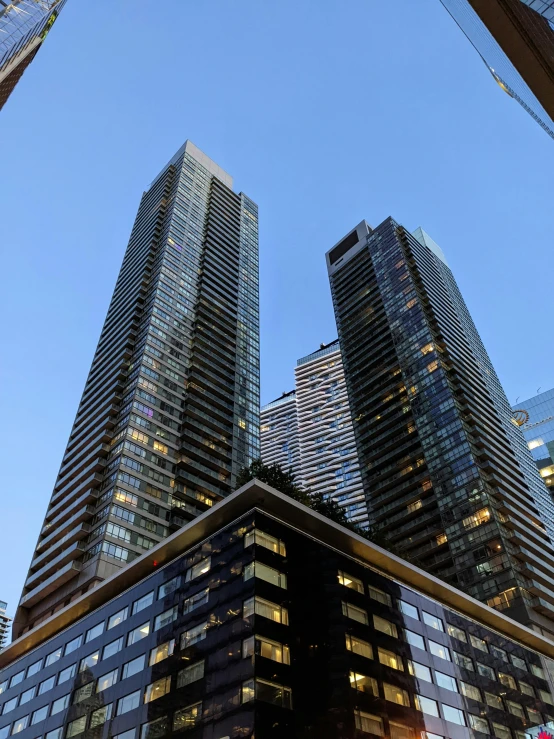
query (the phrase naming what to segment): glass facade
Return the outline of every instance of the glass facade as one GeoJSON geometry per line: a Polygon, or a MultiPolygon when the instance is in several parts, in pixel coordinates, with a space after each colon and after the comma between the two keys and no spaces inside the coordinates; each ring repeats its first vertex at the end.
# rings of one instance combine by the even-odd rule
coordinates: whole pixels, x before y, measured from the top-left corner
{"type": "Polygon", "coordinates": [[[0,109],[2,108],[25,70],[34,58],[40,47],[57,18],[59,13],[65,4],[66,0],[12,0],[0,3],[0,109]]]}
{"type": "Polygon", "coordinates": [[[549,0],[440,0],[476,49],[499,86],[522,106],[550,136],[554,138],[554,8],[549,0]]]}
{"type": "MultiPolygon", "coordinates": [[[[0,737],[22,733],[22,739],[86,736],[154,739],[175,734],[205,739],[251,737],[349,739],[378,736],[402,739],[463,739],[488,735],[511,739],[531,739],[538,727],[554,727],[550,656],[508,635],[514,623],[503,619],[508,634],[427,595],[387,573],[388,560],[381,558],[381,570],[365,560],[361,548],[353,558],[338,545],[302,532],[293,520],[287,524],[261,502],[232,520],[209,524],[209,535],[178,552],[168,564],[128,587],[124,570],[119,574],[121,594],[108,598],[79,621],[59,617],[60,624],[48,640],[31,649],[15,644],[0,656],[0,737]],[[262,576],[269,569],[284,577],[278,583],[262,576]],[[191,609],[187,604],[199,592],[206,593],[191,609]],[[134,604],[148,602],[137,612],[134,604]],[[255,568],[255,577],[244,575],[255,568]]],[[[351,533],[330,524],[348,551],[351,533]]],[[[470,605],[461,593],[454,593],[462,607],[470,605]]],[[[487,620],[492,612],[479,605],[487,620]]]]}
{"type": "Polygon", "coordinates": [[[390,218],[373,230],[365,221],[327,254],[328,266],[362,476],[372,526],[411,561],[484,602],[537,629],[554,633],[554,584],[550,575],[554,562],[554,552],[549,534],[553,525],[552,502],[536,470],[519,429],[512,421],[512,412],[453,277],[438,246],[420,229],[413,235],[390,218]]]}
{"type": "Polygon", "coordinates": [[[193,517],[205,511],[234,489],[236,472],[259,455],[259,352],[257,207],[249,198],[232,190],[232,178],[188,141],[144,193],[27,579],[16,618],[14,634],[32,626],[148,550],[193,517]]]}
{"type": "Polygon", "coordinates": [[[551,495],[554,494],[554,389],[539,394],[534,397],[518,403],[514,408],[514,415],[519,423],[529,449],[544,482],[550,491],[551,495]]]}

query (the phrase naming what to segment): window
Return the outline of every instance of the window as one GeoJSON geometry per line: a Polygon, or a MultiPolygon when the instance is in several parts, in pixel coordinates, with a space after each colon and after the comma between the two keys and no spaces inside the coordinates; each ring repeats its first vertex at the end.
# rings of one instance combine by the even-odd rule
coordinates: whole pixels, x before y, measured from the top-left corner
{"type": "Polygon", "coordinates": [[[10,688],[22,682],[25,676],[25,670],[22,670],[11,677],[9,685],[10,688]]]}
{"type": "Polygon", "coordinates": [[[244,640],[243,643],[243,658],[256,655],[284,664],[290,664],[290,652],[289,647],[278,642],[256,635],[244,640]]]}
{"type": "Polygon", "coordinates": [[[522,706],[518,703],[512,701],[506,700],[507,709],[511,714],[519,717],[520,718],[525,720],[525,714],[522,706]]]}
{"type": "Polygon", "coordinates": [[[550,692],[539,689],[538,691],[539,695],[539,698],[544,702],[551,705],[554,705],[553,698],[550,692]]]}
{"type": "Polygon", "coordinates": [[[402,658],[393,652],[379,647],[378,650],[378,657],[380,663],[392,668],[396,670],[403,671],[404,669],[402,661],[402,658]]]}
{"type": "Polygon", "coordinates": [[[373,625],[375,629],[379,631],[395,638],[399,638],[398,637],[397,627],[389,621],[374,614],[373,617],[373,625]]]}
{"type": "Polygon", "coordinates": [[[338,580],[339,584],[352,589],[356,590],[357,592],[364,593],[364,587],[362,581],[339,570],[338,575],[338,580]]]}
{"type": "Polygon", "coordinates": [[[398,600],[398,605],[400,610],[403,614],[411,617],[415,619],[419,620],[419,614],[418,609],[414,606],[402,600],[398,600]]]}
{"type": "Polygon", "coordinates": [[[132,608],[132,615],[136,614],[149,606],[153,603],[154,597],[154,591],[151,591],[134,602],[132,608]]]}
{"type": "Polygon", "coordinates": [[[182,729],[193,728],[201,717],[202,711],[202,703],[200,702],[179,710],[174,714],[173,723],[173,731],[178,731],[182,729]]]}
{"type": "Polygon", "coordinates": [[[288,625],[288,611],[284,607],[256,596],[245,601],[243,605],[243,617],[246,618],[255,613],[256,614],[270,619],[276,622],[288,625]]]}
{"type": "Polygon", "coordinates": [[[446,660],[451,661],[450,651],[447,647],[433,641],[429,640],[429,651],[434,655],[441,658],[446,660]]]}
{"type": "Polygon", "coordinates": [[[470,658],[457,652],[453,652],[454,656],[454,660],[457,665],[465,669],[470,671],[474,671],[474,667],[473,662],[470,658]]]}
{"type": "Polygon", "coordinates": [[[482,639],[470,634],[469,637],[471,645],[476,649],[484,652],[488,654],[488,646],[485,640],[482,639]]]}
{"type": "Polygon", "coordinates": [[[246,548],[253,544],[257,544],[283,556],[286,556],[286,548],[284,542],[258,529],[253,529],[244,536],[244,547],[246,548]]]}
{"type": "Polygon", "coordinates": [[[467,642],[467,639],[465,631],[451,624],[447,624],[447,630],[449,635],[463,642],[467,642]]]}
{"type": "Polygon", "coordinates": [[[122,649],[123,645],[123,637],[121,637],[111,642],[104,647],[102,655],[102,659],[104,660],[112,656],[117,653],[122,649]]]}
{"type": "Polygon", "coordinates": [[[31,665],[27,668],[27,678],[37,673],[41,669],[42,665],[42,659],[41,659],[31,665]]]}
{"type": "Polygon", "coordinates": [[[4,703],[3,707],[2,708],[2,715],[4,715],[10,711],[16,708],[18,700],[18,696],[17,696],[4,703]]]}
{"type": "Polygon", "coordinates": [[[471,728],[482,733],[486,734],[490,734],[489,724],[487,720],[478,716],[469,713],[469,720],[471,728]]]}
{"type": "Polygon", "coordinates": [[[545,677],[543,669],[540,666],[530,663],[531,673],[537,677],[544,679],[545,679],[545,677]]]}
{"type": "Polygon", "coordinates": [[[433,628],[444,632],[444,625],[442,619],[429,613],[422,611],[423,619],[424,623],[432,627],[433,628]]]}
{"type": "Polygon", "coordinates": [[[150,626],[149,622],[147,622],[140,626],[129,632],[127,640],[127,647],[139,641],[149,635],[150,631],[150,626]]]}
{"type": "Polygon", "coordinates": [[[0,683],[0,694],[2,694],[7,690],[8,686],[8,680],[4,680],[4,681],[0,683]]]}
{"type": "Polygon", "coordinates": [[[110,630],[124,621],[125,621],[128,615],[128,608],[126,607],[111,616],[108,621],[107,629],[110,630]]]}
{"type": "Polygon", "coordinates": [[[144,654],[124,664],[122,674],[122,680],[132,676],[143,670],[145,662],[145,656],[144,654]]]}
{"type": "Polygon", "coordinates": [[[159,739],[167,734],[169,727],[168,717],[164,716],[144,724],[141,727],[140,739],[159,739]]]}
{"type": "Polygon", "coordinates": [[[86,643],[101,635],[104,631],[104,622],[102,622],[93,627],[86,632],[85,639],[85,643],[86,643]]]}
{"type": "Polygon", "coordinates": [[[20,701],[20,705],[22,705],[28,702],[34,698],[35,696],[36,687],[34,686],[21,694],[20,701]]]}
{"type": "Polygon", "coordinates": [[[113,737],[113,739],[134,739],[135,735],[135,728],[134,728],[125,732],[118,734],[113,737]]]}
{"type": "Polygon", "coordinates": [[[512,739],[511,732],[509,728],[503,725],[493,722],[492,724],[494,736],[500,739],[512,739]]]}
{"type": "Polygon", "coordinates": [[[160,586],[158,590],[158,599],[165,597],[175,591],[180,587],[181,581],[180,576],[177,576],[160,586]]]}
{"type": "MultiPolygon", "coordinates": [[[[56,679],[54,675],[39,684],[38,695],[41,695],[54,687],[56,679]]],[[[75,665],[72,666],[75,667],[75,665]]]]}
{"type": "Polygon", "coordinates": [[[518,681],[519,685],[520,692],[521,692],[526,695],[533,697],[535,697],[535,693],[533,687],[530,685],[522,681],[518,681]]]}
{"type": "Polygon", "coordinates": [[[69,723],[67,727],[66,736],[67,739],[81,733],[85,730],[86,726],[86,721],[87,717],[86,715],[69,723]]]}
{"type": "Polygon", "coordinates": [[[466,682],[460,681],[460,685],[461,693],[466,697],[478,701],[482,701],[481,693],[478,688],[466,682]]]}
{"type": "Polygon", "coordinates": [[[61,739],[63,731],[63,727],[59,727],[59,728],[53,730],[49,732],[45,735],[45,739],[61,739]]]}
{"type": "Polygon", "coordinates": [[[185,648],[190,646],[206,638],[208,624],[209,623],[205,622],[184,632],[181,636],[181,648],[185,648]]]}
{"type": "Polygon", "coordinates": [[[383,604],[388,606],[392,606],[392,599],[388,594],[383,591],[372,586],[368,586],[368,591],[369,597],[383,604]]]}
{"type": "Polygon", "coordinates": [[[68,707],[69,703],[70,694],[68,694],[58,699],[52,703],[51,713],[50,715],[52,716],[64,710],[68,707]]]}
{"type": "Polygon", "coordinates": [[[496,678],[494,670],[488,666],[481,663],[477,662],[477,672],[482,676],[486,677],[491,680],[496,680],[496,678]]]}
{"type": "Polygon", "coordinates": [[[351,651],[361,656],[363,656],[369,659],[373,659],[373,650],[371,644],[368,643],[356,637],[346,634],[346,648],[351,651]]]}
{"type": "Polygon", "coordinates": [[[91,697],[94,690],[94,681],[92,681],[75,690],[73,697],[73,704],[79,703],[91,697]]]}
{"type": "Polygon", "coordinates": [[[111,718],[113,704],[109,704],[92,712],[91,717],[90,728],[92,729],[98,726],[102,725],[111,718]]]}
{"type": "Polygon", "coordinates": [[[537,711],[527,706],[527,712],[530,722],[534,725],[538,725],[543,723],[542,719],[542,715],[537,711]]]}
{"type": "Polygon", "coordinates": [[[413,728],[391,721],[389,721],[390,731],[390,735],[391,739],[415,739],[415,732],[413,728]]]}
{"type": "Polygon", "coordinates": [[[150,684],[146,687],[144,700],[145,704],[154,701],[168,693],[170,691],[171,679],[169,675],[150,684]]]}
{"type": "Polygon", "coordinates": [[[490,651],[490,653],[495,657],[504,661],[507,661],[507,655],[506,651],[492,644],[489,645],[490,651]]]}
{"type": "Polygon", "coordinates": [[[80,647],[82,643],[82,635],[81,635],[66,644],[64,654],[67,655],[71,653],[80,647]]]}
{"type": "Polygon", "coordinates": [[[47,655],[45,663],[45,666],[49,666],[57,661],[61,658],[63,651],[63,647],[62,647],[47,655]]]}
{"type": "Polygon", "coordinates": [[[174,606],[173,608],[167,610],[156,617],[154,623],[154,631],[158,630],[170,624],[177,619],[178,615],[178,607],[174,606]]]}
{"type": "Polygon", "coordinates": [[[432,682],[431,670],[426,666],[416,662],[408,660],[408,670],[410,675],[414,676],[419,679],[428,682],[432,682]]]}
{"type": "MultiPolygon", "coordinates": [[[[383,683],[384,695],[385,699],[392,702],[405,706],[409,706],[410,705],[408,692],[396,686],[387,683],[383,683]]],[[[378,693],[374,693],[374,695],[378,696],[378,693]]]]}
{"type": "Polygon", "coordinates": [[[404,638],[407,643],[411,645],[419,648],[425,651],[425,643],[423,637],[416,633],[406,629],[403,630],[404,638]]]}
{"type": "Polygon", "coordinates": [[[525,660],[513,654],[510,654],[510,660],[514,666],[522,670],[527,671],[527,664],[525,660]]]}
{"type": "Polygon", "coordinates": [[[516,682],[513,677],[509,675],[504,673],[498,672],[498,679],[504,686],[512,689],[516,689],[516,682]]]}
{"type": "Polygon", "coordinates": [[[500,696],[484,691],[485,700],[486,704],[491,707],[496,709],[503,710],[502,698],[500,696]]]}
{"type": "Polygon", "coordinates": [[[12,735],[18,733],[22,731],[28,726],[29,716],[27,715],[15,721],[12,727],[12,735]]]}
{"type": "Polygon", "coordinates": [[[256,577],[279,587],[286,589],[287,587],[287,579],[285,574],[260,562],[252,562],[245,566],[243,574],[244,582],[254,577],[256,577]]]}
{"type": "Polygon", "coordinates": [[[349,678],[351,687],[361,692],[367,693],[375,697],[379,696],[377,681],[373,678],[354,671],[350,671],[349,678]]]}
{"type": "Polygon", "coordinates": [[[342,604],[342,611],[343,615],[359,622],[367,625],[369,623],[368,616],[366,611],[351,604],[343,601],[342,604]]]}
{"type": "Polygon", "coordinates": [[[184,599],[183,613],[186,614],[207,603],[209,599],[209,588],[198,592],[188,598],[184,599]]]}
{"type": "Polygon", "coordinates": [[[121,715],[135,709],[140,705],[140,699],[141,691],[136,691],[118,700],[117,705],[116,715],[121,715]]]}
{"type": "Polygon", "coordinates": [[[96,691],[98,693],[109,688],[117,682],[118,669],[109,672],[100,677],[97,682],[96,691]]]}
{"type": "Polygon", "coordinates": [[[211,567],[211,557],[207,557],[196,564],[189,568],[186,572],[185,580],[188,582],[210,571],[211,567]]]}
{"type": "Polygon", "coordinates": [[[187,667],[179,672],[177,678],[177,688],[183,687],[204,677],[204,659],[187,667]]]}
{"type": "Polygon", "coordinates": [[[360,710],[355,710],[354,714],[355,720],[355,727],[360,731],[380,736],[385,736],[383,721],[381,718],[364,712],[360,710]]]}
{"type": "Polygon", "coordinates": [[[167,642],[152,649],[150,653],[149,662],[149,667],[162,661],[168,657],[173,654],[174,650],[175,640],[171,640],[167,642]]]}
{"type": "Polygon", "coordinates": [[[5,739],[9,736],[10,732],[11,724],[7,724],[9,725],[0,728],[0,739],[5,739]]]}
{"type": "Polygon", "coordinates": [[[445,720],[462,726],[466,725],[465,719],[463,711],[457,708],[443,704],[442,705],[443,716],[445,720]]]}
{"type": "Polygon", "coordinates": [[[454,692],[458,692],[458,688],[456,682],[454,678],[444,673],[435,670],[435,676],[436,684],[440,687],[454,692]]]}
{"type": "Polygon", "coordinates": [[[87,669],[94,667],[98,663],[100,656],[100,652],[96,651],[82,659],[79,666],[79,671],[81,672],[87,669]]]}
{"type": "Polygon", "coordinates": [[[32,713],[31,720],[31,725],[35,725],[37,723],[46,719],[48,715],[49,706],[47,705],[36,710],[32,713]]]}

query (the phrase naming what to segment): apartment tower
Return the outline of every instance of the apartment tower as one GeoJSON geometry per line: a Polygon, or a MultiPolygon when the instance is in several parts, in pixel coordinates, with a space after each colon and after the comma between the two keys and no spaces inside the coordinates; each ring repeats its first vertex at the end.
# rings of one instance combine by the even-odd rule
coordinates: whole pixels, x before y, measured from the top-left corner
{"type": "Polygon", "coordinates": [[[356,448],[339,341],[335,340],[298,360],[295,372],[295,390],[261,408],[261,450],[263,462],[276,462],[292,469],[298,483],[313,493],[321,493],[327,498],[335,500],[344,510],[349,521],[365,527],[368,519],[366,506],[357,458],[356,448]]]}
{"type": "Polygon", "coordinates": [[[258,207],[246,195],[232,191],[232,178],[195,146],[187,141],[143,194],[125,256],[23,590],[14,625],[14,636],[40,622],[122,567],[233,490],[237,471],[259,455],[258,207]]]}
{"type": "Polygon", "coordinates": [[[33,60],[57,18],[59,13],[65,4],[66,0],[12,0],[0,2],[0,110],[5,103],[26,69],[33,60]]]}
{"type": "Polygon", "coordinates": [[[390,217],[374,230],[364,221],[327,253],[327,261],[370,524],[398,549],[429,572],[531,627],[554,634],[554,565],[552,501],[539,476],[498,379],[440,248],[420,228],[413,235],[390,217]]]}

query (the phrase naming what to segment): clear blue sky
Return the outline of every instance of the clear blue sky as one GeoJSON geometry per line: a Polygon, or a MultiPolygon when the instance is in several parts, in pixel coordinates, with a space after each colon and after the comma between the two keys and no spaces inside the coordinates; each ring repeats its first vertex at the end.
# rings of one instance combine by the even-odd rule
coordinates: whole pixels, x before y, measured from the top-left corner
{"type": "Polygon", "coordinates": [[[142,191],[187,137],[235,177],[236,188],[245,190],[260,206],[262,399],[265,403],[291,387],[295,360],[335,337],[335,327],[323,253],[363,218],[376,225],[390,214],[411,230],[421,224],[443,248],[511,401],[554,385],[552,366],[552,272],[554,143],[528,115],[498,87],[471,46],[437,0],[166,0],[160,2],[69,0],[51,34],[2,112],[1,193],[3,355],[2,360],[2,519],[0,597],[15,608],[79,400],[142,191]]]}

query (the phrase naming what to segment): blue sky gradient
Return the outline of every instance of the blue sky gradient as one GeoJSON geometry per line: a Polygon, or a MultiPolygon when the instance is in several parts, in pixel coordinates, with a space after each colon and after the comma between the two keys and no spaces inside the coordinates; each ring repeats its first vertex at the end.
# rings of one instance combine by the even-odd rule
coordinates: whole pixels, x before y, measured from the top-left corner
{"type": "Polygon", "coordinates": [[[3,452],[0,598],[15,609],[143,190],[187,137],[235,177],[236,189],[242,189],[260,206],[262,401],[269,401],[291,387],[295,360],[336,337],[323,253],[363,218],[376,225],[390,215],[413,231],[420,224],[443,249],[511,401],[552,386],[552,260],[554,143],[518,105],[498,88],[478,56],[438,0],[282,0],[273,3],[256,0],[166,0],[162,3],[69,0],[53,31],[1,113],[3,140],[1,160],[3,284],[4,348],[2,364],[3,452]]]}

